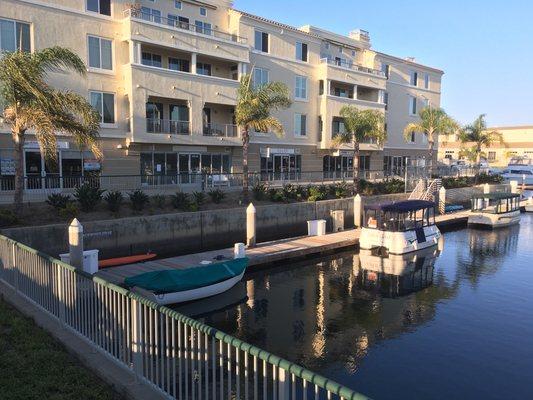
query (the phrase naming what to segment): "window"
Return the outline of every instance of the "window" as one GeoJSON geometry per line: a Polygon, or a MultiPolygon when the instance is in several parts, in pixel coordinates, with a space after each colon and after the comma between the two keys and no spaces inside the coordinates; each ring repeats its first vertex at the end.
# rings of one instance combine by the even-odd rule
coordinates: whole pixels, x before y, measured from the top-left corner
{"type": "Polygon", "coordinates": [[[87,0],[87,11],[89,11],[109,16],[111,15],[111,0],[87,0]]]}
{"type": "Polygon", "coordinates": [[[189,19],[184,17],[179,16],[172,14],[168,14],[167,21],[167,22],[169,26],[178,27],[182,29],[189,29],[189,19]]]}
{"type": "Polygon", "coordinates": [[[388,92],[383,92],[383,102],[385,105],[385,110],[388,110],[389,99],[389,95],[388,92]]]}
{"type": "Polygon", "coordinates": [[[110,93],[91,91],[90,94],[90,103],[93,108],[100,113],[101,119],[101,123],[107,124],[111,124],[115,123],[115,115],[114,94],[110,93]]]}
{"type": "Polygon", "coordinates": [[[488,160],[489,162],[493,162],[496,161],[496,152],[494,151],[489,151],[488,154],[488,160]]]}
{"type": "Polygon", "coordinates": [[[142,64],[144,65],[156,67],[162,68],[162,59],[161,55],[154,54],[146,52],[142,52],[142,64]]]}
{"type": "Polygon", "coordinates": [[[325,48],[328,49],[330,48],[330,44],[326,42],[325,44],[325,48]]]}
{"type": "Polygon", "coordinates": [[[344,122],[341,118],[337,118],[335,117],[332,122],[332,126],[333,136],[337,135],[338,134],[342,134],[346,132],[346,130],[344,122]]]}
{"type": "Polygon", "coordinates": [[[302,61],[307,62],[308,60],[308,45],[305,43],[297,42],[296,45],[296,59],[302,61]]]}
{"type": "Polygon", "coordinates": [[[27,24],[5,19],[0,19],[0,51],[13,52],[18,50],[27,52],[31,52],[30,37],[30,25],[27,24]]]}
{"type": "Polygon", "coordinates": [[[430,100],[426,98],[424,98],[423,101],[424,104],[424,108],[430,107],[431,105],[430,100]]]}
{"type": "Polygon", "coordinates": [[[426,73],[424,76],[424,88],[426,89],[430,89],[430,79],[429,74],[426,73]]]}
{"type": "Polygon", "coordinates": [[[409,141],[407,142],[411,143],[415,143],[416,141],[416,137],[415,132],[413,132],[410,134],[409,141]]]}
{"type": "Polygon", "coordinates": [[[352,57],[356,57],[356,50],[352,50],[351,55],[352,53],[352,57]]]}
{"type": "Polygon", "coordinates": [[[300,99],[307,99],[307,78],[303,76],[296,76],[295,93],[295,98],[300,99]]]}
{"type": "Polygon", "coordinates": [[[410,80],[410,84],[413,86],[418,86],[418,73],[416,71],[412,71],[411,73],[410,80]]]}
{"type": "Polygon", "coordinates": [[[174,4],[176,9],[177,9],[181,10],[182,8],[182,2],[178,0],[175,0],[174,4]]]}
{"type": "Polygon", "coordinates": [[[294,134],[297,136],[305,136],[307,135],[306,116],[307,115],[296,113],[294,115],[294,134]]]}
{"type": "Polygon", "coordinates": [[[144,20],[153,22],[157,23],[161,23],[161,13],[160,11],[155,9],[151,9],[147,7],[141,7],[141,18],[144,20]]]}
{"type": "Polygon", "coordinates": [[[196,32],[201,33],[208,35],[212,35],[212,27],[210,23],[208,23],[201,21],[196,20],[195,23],[196,28],[196,32]]]}
{"type": "Polygon", "coordinates": [[[209,64],[199,62],[198,64],[197,62],[197,74],[202,75],[211,76],[211,65],[209,64]]]}
{"type": "Polygon", "coordinates": [[[207,9],[204,7],[200,7],[200,15],[203,16],[207,16],[207,9]]]}
{"type": "Polygon", "coordinates": [[[390,65],[388,64],[383,64],[382,62],[381,69],[381,70],[386,78],[389,79],[390,71],[390,65]]]}
{"type": "Polygon", "coordinates": [[[109,70],[113,70],[112,59],[112,41],[110,40],[92,36],[88,36],[89,62],[89,67],[93,68],[109,70]]]}
{"type": "Polygon", "coordinates": [[[176,71],[186,72],[190,72],[190,64],[188,60],[169,57],[169,69],[176,71]]]}
{"type": "Polygon", "coordinates": [[[265,84],[269,82],[269,72],[267,69],[259,68],[255,68],[254,71],[253,79],[253,83],[254,87],[258,87],[265,84]]]}
{"type": "Polygon", "coordinates": [[[255,33],[255,49],[262,52],[268,53],[269,51],[269,34],[261,31],[256,30],[255,33]]]}
{"type": "Polygon", "coordinates": [[[409,96],[409,113],[412,117],[413,116],[417,114],[417,101],[416,97],[409,96]]]}

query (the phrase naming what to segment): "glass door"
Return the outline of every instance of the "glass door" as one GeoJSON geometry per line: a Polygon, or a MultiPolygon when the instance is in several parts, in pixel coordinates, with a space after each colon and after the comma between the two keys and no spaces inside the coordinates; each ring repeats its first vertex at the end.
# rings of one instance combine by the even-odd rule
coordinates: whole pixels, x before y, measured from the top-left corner
{"type": "Polygon", "coordinates": [[[180,179],[180,183],[185,184],[186,184],[190,183],[189,166],[189,154],[179,154],[179,164],[178,164],[180,179]]]}
{"type": "Polygon", "coordinates": [[[190,167],[191,179],[191,183],[197,183],[199,179],[200,181],[201,179],[201,167],[200,169],[201,162],[201,158],[200,154],[190,154],[190,167]]]}
{"type": "Polygon", "coordinates": [[[25,161],[26,189],[42,189],[42,161],[40,152],[36,151],[25,151],[25,161]]]}

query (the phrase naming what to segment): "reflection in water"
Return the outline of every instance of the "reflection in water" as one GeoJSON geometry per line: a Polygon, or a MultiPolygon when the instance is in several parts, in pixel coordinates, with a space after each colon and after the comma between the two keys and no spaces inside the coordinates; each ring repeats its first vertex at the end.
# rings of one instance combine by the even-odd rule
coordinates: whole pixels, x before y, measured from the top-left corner
{"type": "MultiPolygon", "coordinates": [[[[315,261],[307,261],[249,274],[235,292],[223,301],[213,298],[216,310],[196,312],[208,324],[325,375],[375,398],[442,398],[446,394],[452,397],[475,397],[483,392],[488,397],[498,398],[498,386],[486,390],[487,382],[497,381],[494,376],[486,378],[484,372],[501,369],[508,351],[505,347],[506,331],[513,322],[494,326],[493,314],[486,311],[485,296],[498,298],[492,291],[500,291],[510,282],[503,270],[531,263],[533,255],[525,236],[533,237],[532,217],[520,225],[493,231],[464,230],[445,234],[446,244],[417,253],[398,256],[380,257],[370,252],[342,253],[315,261]],[[498,341],[483,354],[484,347],[473,349],[479,343],[484,344],[490,335],[482,332],[493,332],[498,341]],[[498,276],[499,283],[486,292],[487,279],[498,276]],[[508,260],[518,254],[529,259],[508,260]],[[407,395],[398,397],[396,389],[407,395]],[[453,372],[464,370],[458,377],[453,372]],[[469,374],[478,374],[468,380],[469,374]],[[437,396],[433,390],[439,388],[437,396]]],[[[533,337],[533,322],[519,326],[533,337]]],[[[533,285],[533,273],[526,273],[521,281],[533,285]]],[[[498,312],[498,304],[490,302],[491,313],[498,312]]],[[[508,381],[518,388],[519,384],[507,375],[508,381]]],[[[505,301],[512,301],[513,297],[507,294],[505,301]]]]}

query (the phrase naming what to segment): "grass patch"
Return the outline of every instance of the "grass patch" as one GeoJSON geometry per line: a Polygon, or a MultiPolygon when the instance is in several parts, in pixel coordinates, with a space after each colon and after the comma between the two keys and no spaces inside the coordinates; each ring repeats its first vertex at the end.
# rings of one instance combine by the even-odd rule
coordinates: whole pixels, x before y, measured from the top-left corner
{"type": "Polygon", "coordinates": [[[86,368],[57,341],[44,330],[36,325],[31,319],[24,316],[0,297],[0,384],[1,392],[0,396],[3,400],[44,399],[62,400],[71,399],[124,399],[107,384],[86,368]]]}

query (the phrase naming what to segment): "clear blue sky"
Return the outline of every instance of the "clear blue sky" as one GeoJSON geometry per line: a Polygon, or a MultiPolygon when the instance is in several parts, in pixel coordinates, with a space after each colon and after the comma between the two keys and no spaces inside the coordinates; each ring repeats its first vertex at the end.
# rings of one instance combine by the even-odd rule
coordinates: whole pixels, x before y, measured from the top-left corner
{"type": "Polygon", "coordinates": [[[490,126],[533,124],[533,0],[448,0],[444,1],[400,0],[331,0],[318,2],[314,0],[235,0],[235,8],[298,27],[308,23],[337,33],[346,34],[357,27],[370,32],[373,49],[401,57],[414,56],[418,62],[444,70],[442,96],[442,107],[462,123],[470,122],[481,113],[485,113],[490,126]]]}

